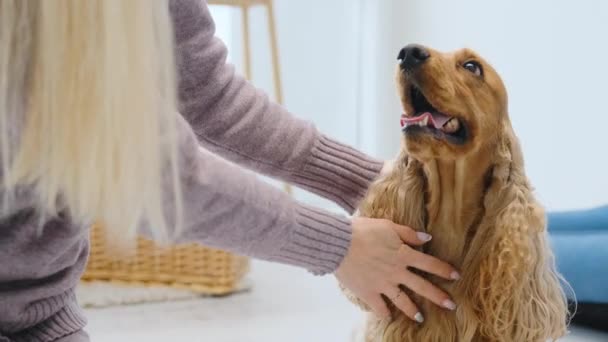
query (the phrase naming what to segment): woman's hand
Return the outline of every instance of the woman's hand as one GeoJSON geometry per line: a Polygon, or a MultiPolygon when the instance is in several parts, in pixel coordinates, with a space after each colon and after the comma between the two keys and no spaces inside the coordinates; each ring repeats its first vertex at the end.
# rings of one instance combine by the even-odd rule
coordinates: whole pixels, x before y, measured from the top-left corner
{"type": "Polygon", "coordinates": [[[399,288],[400,284],[444,308],[454,310],[456,305],[445,292],[432,284],[427,280],[408,270],[408,267],[414,268],[437,275],[443,278],[454,280],[459,279],[459,274],[453,267],[446,263],[414,249],[409,246],[419,246],[430,240],[431,236],[425,233],[415,231],[409,227],[398,225],[388,220],[357,217],[353,219],[352,228],[352,240],[350,249],[335,273],[338,280],[356,296],[364,302],[380,317],[387,317],[390,313],[386,304],[381,295],[385,296],[410,318],[421,323],[424,319],[422,314],[408,296],[399,288]]]}

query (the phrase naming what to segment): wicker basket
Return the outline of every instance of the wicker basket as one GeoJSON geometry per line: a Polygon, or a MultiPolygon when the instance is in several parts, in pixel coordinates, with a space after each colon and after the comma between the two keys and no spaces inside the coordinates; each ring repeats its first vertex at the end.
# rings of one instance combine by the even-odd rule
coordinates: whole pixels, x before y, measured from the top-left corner
{"type": "Polygon", "coordinates": [[[182,245],[166,248],[161,248],[151,241],[143,238],[138,238],[135,254],[128,258],[118,258],[108,250],[104,231],[101,226],[93,226],[91,233],[91,247],[89,261],[85,272],[82,281],[106,281],[148,286],[152,285],[167,286],[184,289],[203,294],[216,295],[226,295],[238,290],[242,280],[249,268],[249,259],[241,256],[195,244],[182,245]]]}

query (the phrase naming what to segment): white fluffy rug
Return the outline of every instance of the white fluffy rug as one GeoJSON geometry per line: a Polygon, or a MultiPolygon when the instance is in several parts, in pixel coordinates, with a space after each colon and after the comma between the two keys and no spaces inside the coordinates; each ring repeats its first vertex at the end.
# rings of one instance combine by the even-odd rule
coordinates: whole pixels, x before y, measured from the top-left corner
{"type": "MultiPolygon", "coordinates": [[[[76,290],[76,294],[80,305],[85,308],[96,307],[103,307],[167,301],[182,300],[196,298],[206,296],[191,291],[161,286],[137,286],[117,283],[99,282],[88,282],[79,284],[76,290]]],[[[250,282],[246,278],[238,287],[236,292],[247,291],[250,287],[250,282]]]]}

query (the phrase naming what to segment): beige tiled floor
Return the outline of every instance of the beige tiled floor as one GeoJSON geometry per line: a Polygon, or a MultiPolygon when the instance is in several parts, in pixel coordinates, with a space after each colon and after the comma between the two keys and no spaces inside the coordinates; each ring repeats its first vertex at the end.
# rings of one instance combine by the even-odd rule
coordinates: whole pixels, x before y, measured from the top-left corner
{"type": "MultiPolygon", "coordinates": [[[[256,262],[253,266],[252,278],[254,285],[253,291],[225,298],[205,298],[174,302],[88,310],[89,322],[88,330],[94,342],[170,341],[231,342],[317,342],[333,342],[352,341],[353,333],[362,321],[362,316],[339,292],[332,277],[317,278],[297,269],[266,263],[256,262]]],[[[573,327],[571,335],[561,341],[567,342],[582,341],[608,341],[608,335],[573,327]]]]}

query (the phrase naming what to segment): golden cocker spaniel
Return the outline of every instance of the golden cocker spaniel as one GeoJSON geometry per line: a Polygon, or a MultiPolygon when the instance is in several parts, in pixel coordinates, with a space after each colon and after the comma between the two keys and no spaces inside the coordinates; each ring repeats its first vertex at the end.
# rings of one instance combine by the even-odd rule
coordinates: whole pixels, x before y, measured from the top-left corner
{"type": "Polygon", "coordinates": [[[447,342],[488,341],[530,342],[558,339],[566,333],[568,311],[566,298],[560,285],[561,277],[555,269],[554,257],[548,245],[544,211],[534,197],[533,190],[525,174],[522,152],[509,119],[506,90],[497,72],[472,50],[464,49],[451,53],[443,53],[418,45],[409,45],[400,51],[397,75],[398,91],[404,111],[401,121],[403,129],[402,148],[391,172],[380,177],[371,187],[359,208],[359,215],[374,218],[383,218],[430,233],[434,238],[422,247],[423,251],[447,262],[462,270],[460,281],[452,282],[414,270],[450,294],[458,306],[455,312],[442,309],[406,288],[402,288],[424,313],[426,320],[421,324],[415,322],[393,307],[391,318],[382,319],[371,316],[366,329],[366,341],[402,342],[434,341],[447,342]]]}

